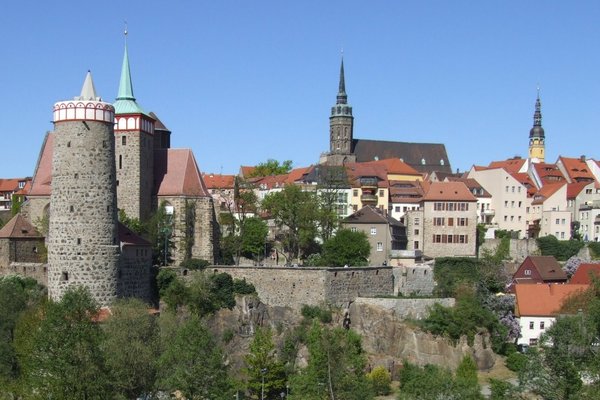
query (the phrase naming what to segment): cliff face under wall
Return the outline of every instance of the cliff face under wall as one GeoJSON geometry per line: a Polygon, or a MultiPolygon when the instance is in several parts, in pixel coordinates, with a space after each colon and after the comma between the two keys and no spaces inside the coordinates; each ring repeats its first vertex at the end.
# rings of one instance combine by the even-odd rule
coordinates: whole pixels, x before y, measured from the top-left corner
{"type": "MultiPolygon", "coordinates": [[[[394,373],[402,364],[403,359],[420,365],[433,364],[455,369],[465,355],[471,355],[481,370],[490,369],[494,364],[495,358],[486,335],[477,335],[471,347],[464,338],[455,345],[446,339],[434,336],[418,329],[404,319],[407,314],[397,311],[403,300],[393,306],[388,305],[390,299],[359,299],[347,309],[335,314],[332,325],[341,327],[345,311],[349,313],[352,328],[362,336],[364,348],[368,356],[370,368],[381,364],[394,373]]],[[[229,364],[234,371],[239,371],[243,366],[243,355],[247,353],[252,336],[258,326],[268,326],[272,329],[276,343],[281,346],[285,334],[300,324],[302,317],[298,311],[287,307],[273,307],[266,305],[253,296],[238,297],[236,307],[232,310],[220,310],[210,321],[211,329],[222,338],[224,332],[233,333],[233,338],[225,344],[225,352],[229,357],[229,364]]],[[[305,348],[301,348],[296,361],[299,366],[305,365],[308,355],[305,348]]],[[[425,307],[412,305],[412,310],[421,316],[425,307]]],[[[447,306],[449,299],[442,299],[447,306]]]]}

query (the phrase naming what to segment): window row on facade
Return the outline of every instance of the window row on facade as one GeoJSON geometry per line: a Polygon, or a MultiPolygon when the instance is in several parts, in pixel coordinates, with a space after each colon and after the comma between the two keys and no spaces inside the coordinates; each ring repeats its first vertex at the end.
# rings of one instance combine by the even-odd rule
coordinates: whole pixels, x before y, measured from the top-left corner
{"type": "Polygon", "coordinates": [[[442,217],[434,217],[433,220],[433,225],[436,226],[468,226],[468,218],[464,217],[456,218],[450,217],[446,218],[442,217]],[[456,223],[455,225],[455,221],[456,219],[456,223]]]}
{"type": "Polygon", "coordinates": [[[469,209],[469,203],[465,202],[435,202],[434,205],[434,210],[437,211],[468,211],[469,209]]]}
{"type": "Polygon", "coordinates": [[[433,243],[439,243],[460,244],[467,244],[468,242],[468,235],[450,234],[434,234],[433,237],[433,243]]]}

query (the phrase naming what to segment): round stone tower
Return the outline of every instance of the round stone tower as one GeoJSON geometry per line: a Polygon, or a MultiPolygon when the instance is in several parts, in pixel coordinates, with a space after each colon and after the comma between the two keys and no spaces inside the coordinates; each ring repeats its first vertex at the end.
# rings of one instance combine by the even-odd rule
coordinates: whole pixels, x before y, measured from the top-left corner
{"type": "Polygon", "coordinates": [[[49,296],[55,300],[60,299],[68,287],[75,286],[86,286],[101,305],[108,305],[116,298],[119,261],[116,196],[114,130],[114,107],[97,97],[90,73],[88,72],[80,96],[70,101],[57,102],[54,106],[53,118],[54,124],[54,143],[52,167],[52,188],[48,239],[48,284],[49,296]]]}

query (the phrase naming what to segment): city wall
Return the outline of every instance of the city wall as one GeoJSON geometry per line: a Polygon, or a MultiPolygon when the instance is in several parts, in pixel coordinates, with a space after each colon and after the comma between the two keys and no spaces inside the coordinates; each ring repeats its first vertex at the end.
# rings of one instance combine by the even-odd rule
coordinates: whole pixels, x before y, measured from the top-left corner
{"type": "Polygon", "coordinates": [[[455,304],[455,298],[416,298],[412,299],[392,298],[366,298],[360,297],[355,299],[355,306],[360,307],[366,305],[393,312],[395,316],[401,319],[411,318],[412,319],[422,319],[428,317],[430,308],[435,304],[439,304],[445,307],[453,307],[455,304]]]}
{"type": "MultiPolygon", "coordinates": [[[[510,239],[509,255],[515,262],[520,263],[529,255],[539,255],[539,250],[536,239],[510,239]]],[[[486,239],[479,250],[480,257],[485,249],[491,252],[495,252],[501,241],[501,239],[486,239]]]]}
{"type": "MultiPolygon", "coordinates": [[[[311,305],[331,304],[335,306],[347,307],[350,302],[361,296],[367,297],[388,296],[393,294],[394,278],[391,267],[352,267],[348,268],[274,267],[232,266],[211,266],[208,270],[217,273],[228,273],[235,279],[244,279],[254,285],[262,302],[269,305],[282,306],[298,309],[304,304],[311,305]]],[[[182,271],[185,276],[188,271],[182,271]]]]}

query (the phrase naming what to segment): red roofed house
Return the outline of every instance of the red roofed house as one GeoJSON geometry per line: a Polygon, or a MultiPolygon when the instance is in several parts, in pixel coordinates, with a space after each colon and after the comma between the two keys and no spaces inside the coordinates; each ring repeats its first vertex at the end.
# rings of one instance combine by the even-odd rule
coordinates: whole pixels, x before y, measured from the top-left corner
{"type": "Polygon", "coordinates": [[[421,250],[425,256],[432,257],[455,256],[466,256],[471,257],[476,255],[477,199],[463,182],[432,182],[422,199],[420,210],[408,211],[406,216],[408,243],[408,250],[421,250]]]}
{"type": "Polygon", "coordinates": [[[567,275],[553,256],[528,256],[521,264],[513,276],[510,292],[515,284],[551,284],[561,284],[567,282],[567,275]]]}
{"type": "Polygon", "coordinates": [[[554,323],[564,301],[569,297],[575,294],[585,291],[589,286],[587,285],[565,285],[543,284],[539,285],[517,284],[515,287],[516,301],[515,308],[515,315],[519,318],[520,330],[520,336],[516,344],[527,345],[536,345],[541,335],[554,323]]]}
{"type": "Polygon", "coordinates": [[[557,161],[556,164],[565,177],[569,183],[576,182],[591,182],[595,181],[595,177],[588,166],[585,156],[581,156],[580,158],[571,158],[560,156],[557,161]]]}
{"type": "Polygon", "coordinates": [[[600,264],[596,263],[583,263],[579,265],[577,270],[570,279],[569,284],[588,284],[588,285],[592,283],[592,278],[599,279],[600,277],[600,264]]]}
{"type": "Polygon", "coordinates": [[[13,179],[0,179],[0,212],[4,210],[11,210],[13,199],[13,195],[14,195],[26,188],[31,181],[31,178],[15,178],[13,179]]]}

